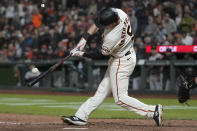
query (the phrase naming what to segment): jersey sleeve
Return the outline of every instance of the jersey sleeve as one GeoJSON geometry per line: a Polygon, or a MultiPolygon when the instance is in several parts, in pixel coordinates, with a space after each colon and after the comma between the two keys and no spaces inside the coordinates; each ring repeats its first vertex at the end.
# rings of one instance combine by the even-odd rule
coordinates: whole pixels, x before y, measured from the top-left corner
{"type": "Polygon", "coordinates": [[[101,51],[103,55],[110,55],[112,52],[115,45],[113,44],[118,43],[114,40],[108,39],[105,39],[102,46],[101,51]]]}

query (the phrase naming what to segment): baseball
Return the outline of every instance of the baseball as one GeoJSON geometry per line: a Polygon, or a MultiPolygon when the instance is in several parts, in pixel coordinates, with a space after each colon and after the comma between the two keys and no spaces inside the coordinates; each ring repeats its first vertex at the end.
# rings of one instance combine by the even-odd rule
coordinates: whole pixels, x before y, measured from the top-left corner
{"type": "Polygon", "coordinates": [[[41,7],[45,7],[45,4],[41,4],[41,7]]]}
{"type": "Polygon", "coordinates": [[[32,73],[38,73],[39,72],[38,68],[33,68],[32,71],[32,73]]]}

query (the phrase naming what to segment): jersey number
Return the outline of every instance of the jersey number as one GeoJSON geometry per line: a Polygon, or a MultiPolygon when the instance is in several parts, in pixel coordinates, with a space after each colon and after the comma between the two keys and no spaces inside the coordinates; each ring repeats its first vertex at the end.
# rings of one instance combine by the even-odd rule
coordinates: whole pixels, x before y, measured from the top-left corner
{"type": "Polygon", "coordinates": [[[127,29],[127,33],[129,36],[133,36],[132,29],[131,31],[131,26],[129,25],[127,29]]]}
{"type": "Polygon", "coordinates": [[[130,37],[131,35],[132,42],[134,39],[134,37],[130,24],[127,29],[127,33],[130,37]]]}

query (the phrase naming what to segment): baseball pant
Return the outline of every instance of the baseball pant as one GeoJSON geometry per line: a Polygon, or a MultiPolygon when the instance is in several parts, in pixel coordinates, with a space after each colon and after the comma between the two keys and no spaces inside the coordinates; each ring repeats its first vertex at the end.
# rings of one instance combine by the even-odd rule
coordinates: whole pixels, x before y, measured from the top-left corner
{"type": "Polygon", "coordinates": [[[152,118],[154,113],[155,108],[156,107],[151,105],[147,105],[132,97],[128,96],[128,89],[129,77],[133,71],[136,63],[136,56],[134,51],[131,51],[131,54],[124,56],[120,58],[115,58],[111,57],[108,63],[108,67],[104,77],[99,86],[94,96],[89,98],[86,102],[82,104],[78,110],[75,115],[76,116],[81,119],[87,121],[89,115],[97,108],[101,105],[110,92],[112,92],[114,99],[116,104],[126,109],[134,112],[140,115],[145,116],[152,118]]]}

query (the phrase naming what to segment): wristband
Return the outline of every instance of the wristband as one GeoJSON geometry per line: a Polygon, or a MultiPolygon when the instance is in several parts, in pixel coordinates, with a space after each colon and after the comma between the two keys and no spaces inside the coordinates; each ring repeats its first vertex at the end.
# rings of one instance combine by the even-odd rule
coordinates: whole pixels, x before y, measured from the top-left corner
{"type": "Polygon", "coordinates": [[[83,34],[83,38],[87,41],[90,37],[91,35],[87,32],[86,32],[83,34]]]}

